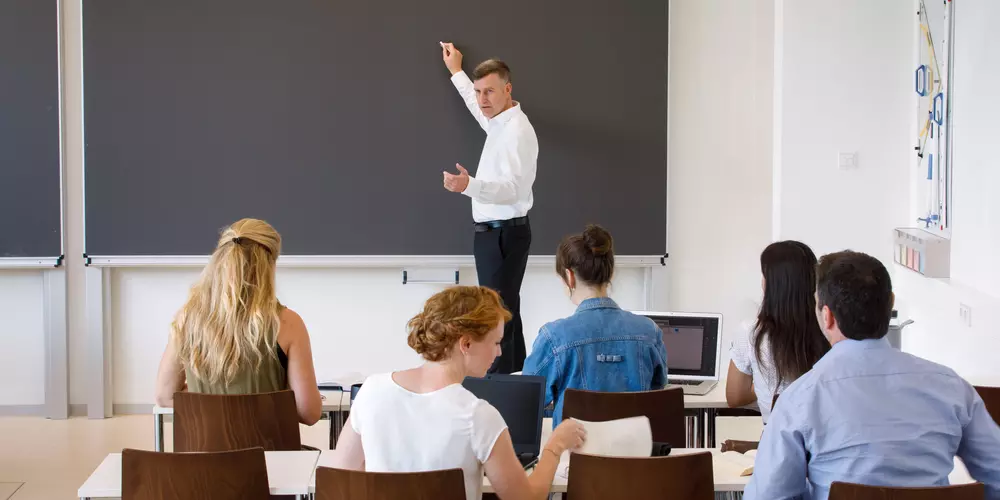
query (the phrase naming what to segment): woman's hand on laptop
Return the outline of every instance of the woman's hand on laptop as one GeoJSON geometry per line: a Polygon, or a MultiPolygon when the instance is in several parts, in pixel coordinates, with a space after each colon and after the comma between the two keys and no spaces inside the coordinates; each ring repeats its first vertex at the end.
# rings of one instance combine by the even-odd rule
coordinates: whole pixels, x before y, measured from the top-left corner
{"type": "Polygon", "coordinates": [[[567,419],[562,422],[553,432],[544,449],[553,452],[558,459],[566,450],[575,450],[581,447],[584,443],[586,439],[586,431],[582,424],[572,419],[567,419]]]}

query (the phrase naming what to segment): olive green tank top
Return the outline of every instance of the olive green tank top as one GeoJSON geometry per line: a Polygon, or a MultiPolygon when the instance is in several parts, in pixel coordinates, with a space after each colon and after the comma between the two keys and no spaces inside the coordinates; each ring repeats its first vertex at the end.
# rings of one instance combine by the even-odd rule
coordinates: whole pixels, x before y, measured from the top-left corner
{"type": "Polygon", "coordinates": [[[254,394],[280,391],[288,389],[287,376],[288,358],[280,346],[276,345],[277,356],[264,356],[259,369],[255,372],[251,366],[240,371],[228,385],[221,382],[214,384],[210,384],[196,378],[194,374],[190,369],[186,368],[187,390],[194,393],[227,395],[254,394]]]}

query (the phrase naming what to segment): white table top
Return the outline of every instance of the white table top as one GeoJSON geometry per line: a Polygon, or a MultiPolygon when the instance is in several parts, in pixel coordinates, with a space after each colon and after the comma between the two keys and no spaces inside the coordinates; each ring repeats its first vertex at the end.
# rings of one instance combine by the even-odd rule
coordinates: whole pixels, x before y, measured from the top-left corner
{"type": "Polygon", "coordinates": [[[703,396],[685,394],[684,399],[686,409],[723,408],[729,408],[726,398],[725,391],[725,380],[718,383],[709,393],[703,396]]]}
{"type": "MultiPolygon", "coordinates": [[[[314,471],[317,466],[329,466],[333,456],[331,452],[303,451],[265,452],[265,457],[271,495],[300,495],[315,492],[315,476],[314,471]]],[[[117,498],[121,496],[121,481],[122,469],[120,452],[108,455],[105,459],[78,490],[78,497],[83,498],[117,498]]],[[[742,492],[750,480],[749,476],[739,476],[740,469],[737,465],[718,457],[722,454],[716,449],[682,449],[671,451],[673,456],[707,451],[713,453],[714,488],[716,492],[742,492]]],[[[949,478],[951,484],[964,484],[974,482],[959,458],[955,458],[955,467],[949,478]]],[[[568,477],[562,473],[567,464],[561,462],[550,492],[555,493],[566,493],[568,486],[568,477]]],[[[483,490],[486,494],[493,492],[492,486],[484,476],[483,490]]]]}
{"type": "Polygon", "coordinates": [[[975,482],[972,478],[961,459],[955,456],[954,463],[954,470],[948,475],[950,484],[954,485],[967,484],[975,482]]]}
{"type": "MultiPolygon", "coordinates": [[[[717,450],[701,449],[675,449],[670,452],[674,456],[708,451],[713,453],[713,467],[715,479],[715,492],[725,492],[742,491],[751,477],[739,477],[740,472],[735,465],[727,461],[715,458],[721,453],[717,450]]],[[[550,493],[567,493],[568,479],[564,472],[568,463],[560,463],[551,488],[550,493]]],[[[321,453],[316,467],[329,467],[332,461],[333,453],[325,451],[321,453]]],[[[483,493],[494,493],[493,489],[488,479],[484,477],[483,488],[483,493]]],[[[315,483],[313,479],[313,489],[309,492],[314,492],[315,483]]]]}
{"type": "MultiPolygon", "coordinates": [[[[350,392],[330,391],[320,391],[322,399],[322,412],[339,411],[347,411],[350,407],[350,392]]],[[[174,412],[173,408],[154,405],[153,412],[154,415],[172,415],[174,412]]]]}
{"type": "MultiPolygon", "coordinates": [[[[319,451],[268,451],[265,455],[270,495],[303,495],[309,493],[311,482],[319,455],[319,451]]],[[[77,494],[81,498],[121,498],[122,466],[122,453],[109,454],[79,489],[77,494]]]]}

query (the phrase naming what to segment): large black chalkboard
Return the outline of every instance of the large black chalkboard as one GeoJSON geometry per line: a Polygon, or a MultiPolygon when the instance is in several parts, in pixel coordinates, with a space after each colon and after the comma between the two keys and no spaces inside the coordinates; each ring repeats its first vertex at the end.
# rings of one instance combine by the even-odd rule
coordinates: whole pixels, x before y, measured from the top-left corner
{"type": "Polygon", "coordinates": [[[61,227],[61,196],[58,9],[56,0],[0,0],[0,257],[59,257],[62,252],[61,227]]]}
{"type": "Polygon", "coordinates": [[[467,70],[486,57],[501,57],[512,66],[514,93],[537,131],[540,148],[533,217],[533,254],[552,255],[561,236],[597,222],[612,230],[621,255],[660,255],[666,247],[667,1],[511,0],[503,3],[468,0],[158,0],[84,0],[84,61],[86,140],[86,251],[91,255],[202,255],[211,252],[219,228],[244,216],[267,219],[283,234],[287,255],[468,255],[473,253],[470,200],[442,190],[441,172],[459,162],[474,171],[485,136],[459,98],[442,63],[438,41],[452,40],[465,52],[467,70]]]}

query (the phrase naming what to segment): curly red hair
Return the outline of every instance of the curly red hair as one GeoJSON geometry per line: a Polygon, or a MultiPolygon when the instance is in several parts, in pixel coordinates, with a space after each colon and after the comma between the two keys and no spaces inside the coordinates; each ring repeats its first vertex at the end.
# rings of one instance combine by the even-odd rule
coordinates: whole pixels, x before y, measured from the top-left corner
{"type": "Polygon", "coordinates": [[[512,314],[505,308],[499,295],[495,291],[485,287],[475,286],[456,286],[438,293],[427,300],[422,311],[408,322],[408,345],[428,361],[440,361],[446,359],[450,351],[463,335],[468,335],[478,341],[483,339],[500,322],[511,321],[512,314]]]}

